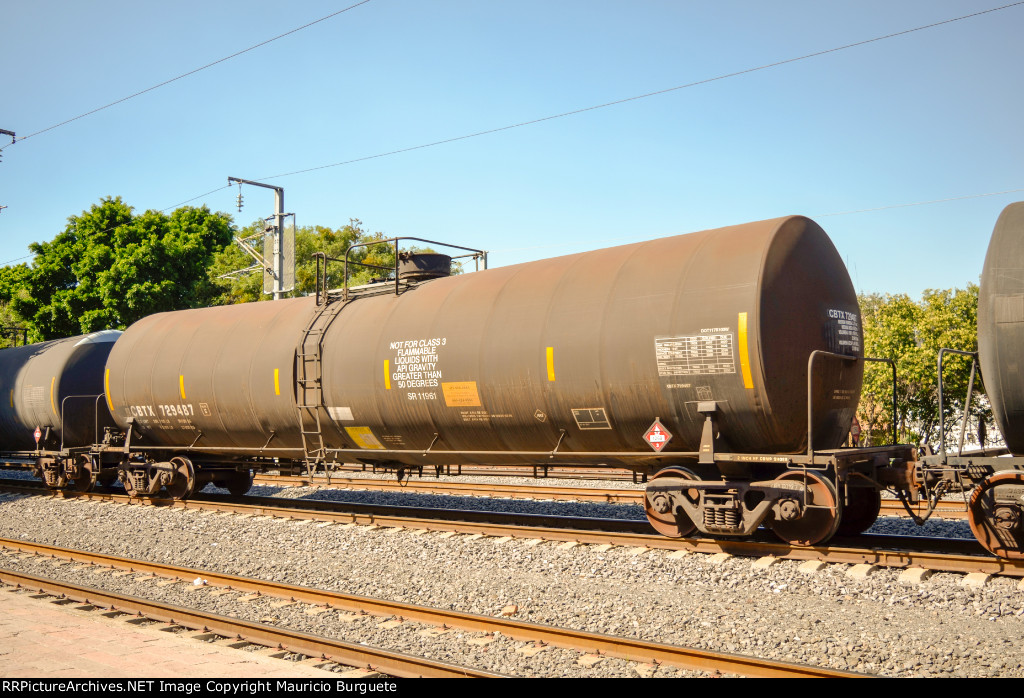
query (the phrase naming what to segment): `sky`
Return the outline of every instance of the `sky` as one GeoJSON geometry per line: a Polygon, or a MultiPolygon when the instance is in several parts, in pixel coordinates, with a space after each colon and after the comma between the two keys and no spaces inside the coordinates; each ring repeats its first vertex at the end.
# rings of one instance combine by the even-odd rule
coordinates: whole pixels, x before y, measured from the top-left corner
{"type": "Polygon", "coordinates": [[[341,226],[358,218],[368,231],[413,236],[487,250],[492,267],[787,215],[808,215],[829,232],[859,292],[920,294],[928,288],[961,288],[979,279],[989,235],[1002,208],[1024,197],[1024,91],[1022,87],[1024,3],[950,23],[946,21],[1009,4],[1013,0],[516,0],[371,0],[227,60],[220,60],[349,7],[361,0],[245,3],[37,0],[6,5],[0,17],[0,127],[19,136],[0,140],[0,265],[31,260],[27,245],[62,233],[68,218],[117,195],[136,210],[171,210],[184,202],[230,213],[240,226],[273,213],[273,192],[248,186],[240,214],[229,175],[285,188],[285,207],[301,225],[341,226]],[[69,123],[48,128],[217,61],[214,65],[69,123]],[[938,26],[859,43],[940,22],[938,26]]]}

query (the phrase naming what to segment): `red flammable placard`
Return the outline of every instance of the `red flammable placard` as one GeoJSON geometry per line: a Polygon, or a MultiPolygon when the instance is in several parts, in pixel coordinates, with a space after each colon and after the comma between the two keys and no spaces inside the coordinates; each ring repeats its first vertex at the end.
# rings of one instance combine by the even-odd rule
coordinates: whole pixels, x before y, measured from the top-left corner
{"type": "Polygon", "coordinates": [[[663,449],[672,438],[672,434],[660,423],[660,419],[656,419],[644,435],[644,440],[657,452],[661,452],[663,449]]]}

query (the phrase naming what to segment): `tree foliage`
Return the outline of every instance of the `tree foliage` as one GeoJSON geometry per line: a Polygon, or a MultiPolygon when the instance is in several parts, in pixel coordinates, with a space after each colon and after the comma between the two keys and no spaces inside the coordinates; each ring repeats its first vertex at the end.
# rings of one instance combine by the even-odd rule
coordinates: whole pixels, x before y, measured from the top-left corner
{"type": "Polygon", "coordinates": [[[213,255],[232,240],[231,219],[227,214],[210,212],[208,208],[181,207],[169,215],[151,210],[139,215],[119,198],[106,198],[79,215],[70,217],[65,230],[49,242],[31,244],[30,249],[37,257],[24,273],[20,292],[9,301],[13,311],[33,324],[33,339],[50,339],[112,328],[122,328],[151,313],[208,305],[217,293],[206,272],[213,255]]]}
{"type": "MultiPolygon", "coordinates": [[[[865,356],[893,359],[897,364],[896,415],[892,413],[892,372],[887,364],[871,363],[867,364],[858,418],[870,443],[885,443],[890,440],[894,418],[899,441],[937,446],[939,441],[939,416],[937,359],[939,349],[944,347],[969,352],[977,352],[977,316],[978,286],[971,284],[964,290],[926,290],[918,303],[905,295],[867,295],[859,297],[863,322],[865,356]]],[[[947,432],[947,444],[951,441],[949,433],[962,414],[970,372],[970,358],[947,354],[944,360],[943,376],[944,416],[947,432]]],[[[981,418],[991,427],[991,412],[984,400],[979,401],[976,394],[971,407],[971,417],[975,423],[981,418]]],[[[984,390],[976,378],[975,391],[984,390]]]]}
{"type": "Polygon", "coordinates": [[[15,298],[27,297],[25,286],[25,279],[28,269],[27,265],[21,264],[11,267],[0,267],[0,349],[22,343],[23,339],[19,329],[28,327],[28,323],[13,309],[12,302],[15,298]]]}

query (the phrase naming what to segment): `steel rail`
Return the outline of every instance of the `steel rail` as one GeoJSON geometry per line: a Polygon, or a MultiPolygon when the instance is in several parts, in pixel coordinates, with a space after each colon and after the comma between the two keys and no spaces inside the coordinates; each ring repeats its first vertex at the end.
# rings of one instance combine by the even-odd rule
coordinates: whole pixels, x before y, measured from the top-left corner
{"type": "MultiPolygon", "coordinates": [[[[506,477],[523,477],[535,479],[586,479],[609,480],[628,480],[642,477],[643,473],[635,473],[626,467],[600,466],[587,467],[576,464],[554,463],[539,463],[535,465],[514,465],[492,466],[476,464],[447,466],[442,466],[442,474],[450,476],[483,476],[506,477]]],[[[345,463],[332,464],[332,472],[377,472],[372,465],[345,463]]],[[[435,466],[423,465],[423,470],[428,471],[435,466]]],[[[420,466],[406,466],[407,470],[420,466]]],[[[381,466],[380,470],[388,470],[381,466]]]]}
{"type": "MultiPolygon", "coordinates": [[[[613,488],[585,488],[569,486],[553,486],[521,485],[411,480],[400,482],[396,480],[331,476],[329,483],[327,478],[302,475],[275,475],[259,473],[254,476],[254,484],[265,486],[298,487],[305,486],[333,489],[347,489],[463,496],[482,496],[600,502],[616,504],[643,504],[644,492],[640,490],[613,488]]],[[[966,504],[959,500],[939,502],[932,516],[940,518],[962,520],[967,519],[966,504]]],[[[882,500],[880,516],[909,517],[908,513],[898,500],[882,500]]],[[[922,516],[925,512],[925,507],[915,507],[915,513],[922,516]]]]}
{"type": "Polygon", "coordinates": [[[294,653],[323,658],[348,666],[366,666],[385,674],[401,677],[419,677],[468,678],[501,677],[505,675],[439,662],[424,658],[323,637],[288,629],[148,600],[4,569],[0,569],[0,581],[10,585],[39,590],[48,594],[64,597],[90,605],[142,616],[155,620],[228,637],[235,637],[254,644],[280,648],[294,653]]]}
{"type": "MultiPolygon", "coordinates": [[[[965,520],[967,516],[966,503],[962,501],[940,501],[937,505],[931,516],[935,518],[965,520]]],[[[899,500],[883,500],[880,515],[887,516],[909,517],[908,513],[899,500]]],[[[914,513],[920,516],[926,514],[927,506],[920,505],[913,507],[914,513]]]]}
{"type": "MultiPolygon", "coordinates": [[[[822,546],[797,547],[774,541],[768,542],[754,539],[670,538],[650,532],[637,532],[635,528],[646,523],[629,520],[595,519],[580,520],[602,528],[597,530],[496,522],[494,518],[530,522],[532,515],[514,515],[504,512],[464,512],[445,510],[417,510],[421,512],[434,511],[449,518],[443,519],[381,513],[368,506],[369,513],[297,508],[205,499],[175,500],[150,500],[106,493],[61,491],[51,496],[185,509],[201,509],[300,520],[310,520],[485,535],[494,537],[529,538],[578,544],[611,545],[711,554],[723,552],[742,557],[772,557],[795,560],[817,560],[836,563],[867,564],[898,568],[921,567],[929,570],[962,573],[976,572],[1024,578],[1024,560],[1010,560],[994,557],[973,540],[902,537],[899,549],[893,549],[890,536],[867,536],[871,547],[845,547],[836,542],[822,546]],[[939,546],[954,546],[970,551],[952,554],[935,551],[939,546]],[[458,520],[452,517],[471,515],[491,520],[458,520]]],[[[20,490],[39,495],[41,487],[24,485],[20,490]]],[[[5,484],[4,489],[16,489],[5,484]]],[[[561,517],[532,517],[554,519],[561,517]]]]}
{"type": "Polygon", "coordinates": [[[460,496],[480,496],[484,495],[496,497],[544,499],[614,503],[643,504],[644,491],[616,488],[586,488],[566,486],[551,486],[494,484],[486,483],[404,481],[363,478],[345,478],[331,477],[329,484],[324,478],[312,478],[302,476],[258,475],[253,479],[255,485],[284,486],[311,486],[344,489],[423,493],[460,496]]]}
{"type": "MultiPolygon", "coordinates": [[[[212,586],[226,587],[236,591],[265,594],[283,599],[350,611],[382,616],[393,616],[437,626],[453,627],[476,632],[499,633],[519,641],[540,642],[583,652],[609,655],[632,661],[667,664],[691,670],[712,670],[755,677],[865,677],[861,674],[732,654],[716,652],[526,622],[404,603],[237,576],[76,550],[18,540],[0,539],[0,546],[11,550],[106,566],[135,572],[185,580],[201,577],[212,586]]],[[[186,625],[177,619],[185,609],[168,607],[178,613],[171,622],[186,625]]],[[[292,650],[314,655],[322,650],[292,650]]],[[[274,627],[240,621],[249,625],[278,630],[274,627]]],[[[89,593],[97,591],[86,587],[77,587],[89,593]]],[[[0,581],[8,573],[0,569],[0,581]]]]}
{"type": "MultiPolygon", "coordinates": [[[[367,478],[331,477],[330,482],[321,477],[257,474],[254,478],[255,485],[292,487],[307,486],[334,489],[347,489],[463,496],[481,496],[536,499],[543,499],[643,505],[645,491],[619,488],[588,488],[568,486],[549,486],[454,482],[403,481],[367,478]]],[[[939,502],[933,514],[940,518],[966,519],[965,505],[962,501],[939,502]]],[[[907,517],[908,513],[898,500],[881,500],[881,515],[907,517]]],[[[924,507],[914,513],[924,514],[924,507]]]]}

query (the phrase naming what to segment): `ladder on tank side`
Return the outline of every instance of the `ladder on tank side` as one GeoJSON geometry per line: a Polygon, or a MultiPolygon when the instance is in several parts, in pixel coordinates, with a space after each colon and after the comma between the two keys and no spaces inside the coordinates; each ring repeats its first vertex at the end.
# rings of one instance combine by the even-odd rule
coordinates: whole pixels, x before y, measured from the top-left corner
{"type": "Polygon", "coordinates": [[[324,338],[329,327],[348,302],[340,300],[328,301],[322,306],[318,306],[305,328],[296,350],[296,400],[299,411],[299,423],[302,439],[307,474],[311,479],[319,467],[323,469],[329,485],[330,477],[326,462],[326,450],[323,438],[322,419],[324,404],[322,357],[324,338]]]}

